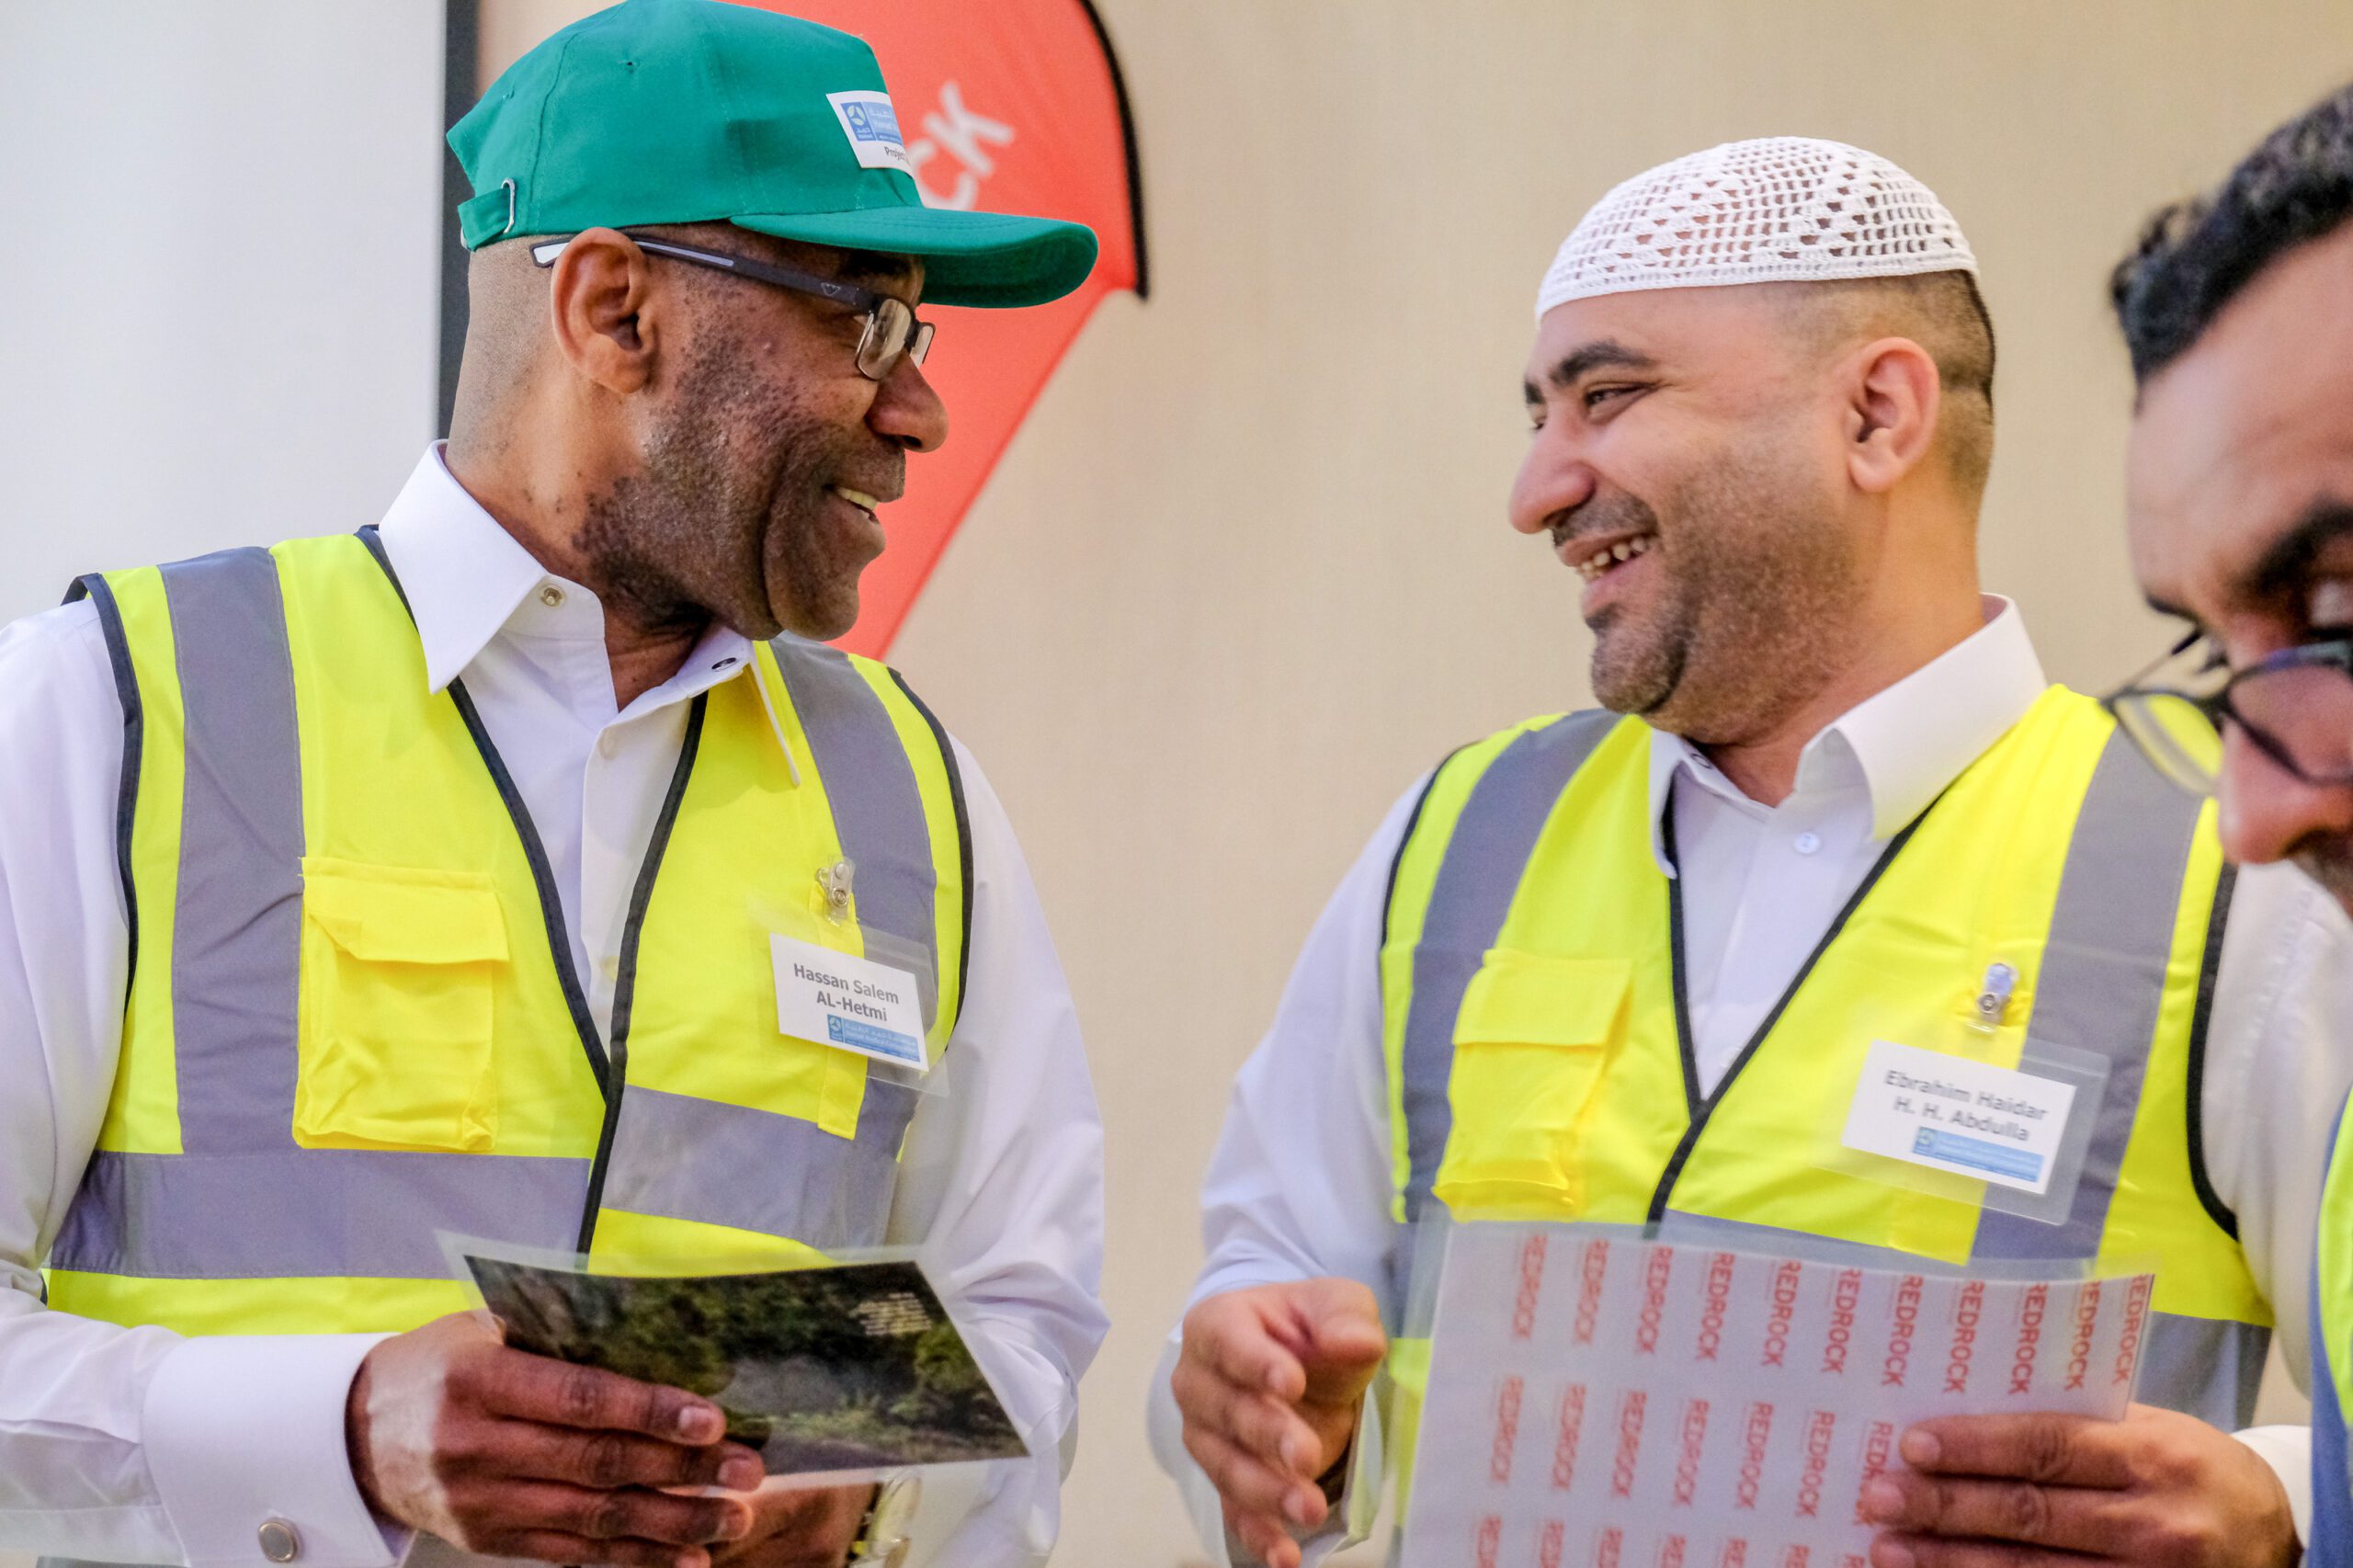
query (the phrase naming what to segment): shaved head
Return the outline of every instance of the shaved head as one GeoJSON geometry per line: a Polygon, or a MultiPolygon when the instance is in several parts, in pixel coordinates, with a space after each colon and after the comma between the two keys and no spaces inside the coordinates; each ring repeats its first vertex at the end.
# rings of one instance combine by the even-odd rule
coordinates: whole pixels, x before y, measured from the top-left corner
{"type": "Polygon", "coordinates": [[[467,328],[450,435],[463,447],[489,448],[503,444],[505,419],[551,346],[548,275],[531,262],[529,241],[510,241],[475,251],[469,261],[467,328]]]}
{"type": "Polygon", "coordinates": [[[1995,362],[1995,331],[1973,275],[1959,270],[1903,277],[1772,286],[1785,296],[1791,322],[1826,358],[1881,337],[1904,337],[1919,345],[1937,364],[1943,396],[1936,440],[1959,494],[1972,506],[1983,497],[1994,450],[1993,384],[1995,362]]]}

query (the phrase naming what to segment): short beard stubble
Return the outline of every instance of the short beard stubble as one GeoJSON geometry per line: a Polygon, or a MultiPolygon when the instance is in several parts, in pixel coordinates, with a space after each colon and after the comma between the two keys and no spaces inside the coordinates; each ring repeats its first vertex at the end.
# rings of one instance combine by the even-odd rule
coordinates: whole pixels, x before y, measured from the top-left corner
{"type": "Polygon", "coordinates": [[[819,638],[841,635],[854,623],[858,607],[858,576],[873,556],[864,541],[846,539],[834,518],[827,483],[836,475],[871,471],[851,456],[856,438],[813,414],[788,391],[760,384],[745,369],[747,350],[725,332],[706,330],[691,351],[676,394],[655,418],[643,447],[642,473],[623,478],[588,503],[577,540],[592,586],[608,607],[651,629],[698,627],[714,619],[757,642],[787,630],[819,638]]]}
{"type": "Polygon", "coordinates": [[[1648,527],[1659,539],[1647,558],[1664,570],[1651,605],[1607,607],[1591,624],[1597,639],[1590,675],[1597,701],[1699,744],[1733,744],[1766,731],[1824,686],[1851,653],[1848,631],[1859,590],[1859,572],[1800,464],[1783,456],[1785,434],[1776,430],[1710,464],[1666,498],[1665,518],[1631,496],[1616,501],[1608,514],[1579,518],[1568,537],[1648,527]]]}

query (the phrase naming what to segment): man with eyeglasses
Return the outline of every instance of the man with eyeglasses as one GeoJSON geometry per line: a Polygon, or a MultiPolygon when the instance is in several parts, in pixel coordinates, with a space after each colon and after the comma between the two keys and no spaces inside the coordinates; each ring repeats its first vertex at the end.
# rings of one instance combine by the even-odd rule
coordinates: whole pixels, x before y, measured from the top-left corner
{"type": "Polygon", "coordinates": [[[963,1567],[1044,1561],[1080,1375],[1102,1336],[1100,1127],[1066,987],[1007,819],[977,768],[892,670],[836,652],[908,461],[945,438],[917,301],[1020,307],[1067,293],[1093,266],[1094,237],[1077,224],[923,207],[873,54],[852,36],[717,0],[630,0],[550,38],[505,74],[450,135],[477,193],[460,208],[472,312],[450,440],[428,452],[378,527],[81,580],[74,602],[0,633],[0,1547],[119,1562],[379,1564],[478,1554],[649,1568],[904,1562],[905,1487],[774,1485],[710,1400],[510,1350],[447,1273],[440,1230],[664,1268],[805,1264],[878,1244],[919,1246],[1031,1449],[963,1514],[913,1527],[918,1556],[963,1567]],[[798,975],[856,974],[887,1022],[836,1048],[798,975]]]}
{"type": "MultiPolygon", "coordinates": [[[[2241,863],[2293,862],[2353,915],[2353,87],[2334,94],[2271,134],[2211,194],[2162,210],[2113,277],[2112,292],[2139,385],[2129,457],[2129,512],[2135,567],[2152,606],[2191,621],[2193,632],[2110,703],[2152,755],[2186,788],[2217,795],[2222,842],[2241,863]]],[[[2341,1129],[2328,1166],[2319,1221],[2313,1365],[2313,1524],[2307,1560],[2323,1568],[2353,1564],[2353,1489],[2344,1415],[2353,1404],[2353,1160],[2341,1129]]]]}
{"type": "Polygon", "coordinates": [[[1876,1568],[2290,1563],[2298,1551],[2308,1442],[2302,1428],[2245,1431],[2272,1324],[2300,1368],[2315,1167],[2353,1058],[2331,1038],[2353,1014],[2353,948],[2314,890],[2292,874],[2228,874],[2202,803],[2170,786],[2097,702],[2047,681],[2016,605],[1978,592],[1975,528],[1993,448],[1994,337],[1961,227],[1925,186],[1882,157],[1833,142],[1776,137],[1699,152],[1617,186],[1578,222],[1542,283],[1523,391],[1531,426],[1508,514],[1576,574],[1600,710],[1530,721],[1461,746],[1399,800],[1312,932],[1266,1040],[1240,1077],[1203,1199],[1209,1256],[1154,1404],[1153,1436],[1207,1540],[1290,1568],[1367,1527],[1385,1462],[1404,1513],[1415,1468],[1465,1459],[1415,1441],[1430,1344],[1427,1220],[1501,1215],[1654,1225],[1679,1246],[1779,1250],[1794,1233],[1889,1261],[2159,1260],[2137,1405],[2118,1423],[2034,1414],[1925,1423],[1899,1437],[1900,1464],[1859,1490],[1876,1568]],[[2037,1210],[1982,1180],[1948,1179],[1846,1141],[1879,1043],[2046,1079],[2087,1058],[2106,1075],[2074,1102],[2090,1137],[2071,1199],[2037,1210]]]}

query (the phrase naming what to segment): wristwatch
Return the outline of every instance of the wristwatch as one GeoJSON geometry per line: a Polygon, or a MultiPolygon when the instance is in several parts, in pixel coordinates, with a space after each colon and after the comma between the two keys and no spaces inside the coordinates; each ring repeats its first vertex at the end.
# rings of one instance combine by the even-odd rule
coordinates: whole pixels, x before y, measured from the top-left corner
{"type": "Polygon", "coordinates": [[[884,1481],[879,1486],[851,1550],[847,1568],[904,1568],[911,1545],[907,1531],[920,1498],[920,1477],[907,1474],[884,1481]]]}

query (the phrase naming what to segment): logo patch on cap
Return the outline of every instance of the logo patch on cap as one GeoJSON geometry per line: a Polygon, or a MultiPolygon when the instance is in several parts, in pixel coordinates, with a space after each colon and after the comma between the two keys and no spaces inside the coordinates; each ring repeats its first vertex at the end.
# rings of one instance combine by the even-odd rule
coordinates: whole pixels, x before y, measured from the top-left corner
{"type": "Polygon", "coordinates": [[[869,90],[828,94],[827,98],[841,124],[851,149],[861,166],[895,169],[912,174],[912,165],[906,153],[894,108],[886,93],[869,90]]]}

